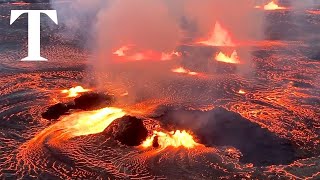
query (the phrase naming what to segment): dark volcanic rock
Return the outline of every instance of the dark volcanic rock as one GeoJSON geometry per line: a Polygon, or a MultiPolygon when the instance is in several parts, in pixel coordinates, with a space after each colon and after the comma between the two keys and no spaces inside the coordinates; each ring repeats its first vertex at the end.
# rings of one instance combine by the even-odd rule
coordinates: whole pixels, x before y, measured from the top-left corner
{"type": "Polygon", "coordinates": [[[75,103],[73,108],[75,109],[90,110],[94,110],[102,108],[111,105],[113,101],[114,103],[114,99],[112,96],[98,93],[86,93],[77,98],[73,99],[75,103]]]}
{"type": "Polygon", "coordinates": [[[62,115],[66,114],[70,109],[93,110],[99,109],[109,105],[114,101],[113,97],[108,95],[96,93],[88,93],[83,95],[79,97],[74,99],[74,103],[72,102],[71,102],[67,104],[59,103],[49,107],[46,111],[47,112],[42,113],[42,118],[50,120],[57,119],[62,115]]]}
{"type": "Polygon", "coordinates": [[[313,85],[310,84],[306,82],[298,81],[293,81],[292,83],[294,84],[291,84],[295,87],[302,88],[313,88],[313,85]]]}
{"type": "Polygon", "coordinates": [[[64,104],[60,103],[54,105],[49,107],[46,112],[42,113],[42,117],[45,119],[51,120],[56,119],[57,119],[62,115],[66,114],[69,110],[68,106],[64,104]]]}
{"type": "Polygon", "coordinates": [[[170,111],[164,114],[160,119],[165,124],[171,124],[178,128],[189,129],[195,133],[202,143],[208,146],[231,146],[240,150],[243,155],[240,160],[241,162],[248,163],[252,163],[255,165],[261,166],[277,164],[288,164],[297,159],[294,148],[290,140],[279,137],[275,134],[264,128],[261,128],[258,124],[254,123],[238,114],[223,108],[215,108],[216,109],[207,112],[182,110],[170,111]]]}
{"type": "Polygon", "coordinates": [[[105,131],[108,131],[108,133],[112,133],[115,139],[119,141],[123,144],[130,146],[137,146],[139,145],[147,138],[148,134],[148,130],[144,127],[143,122],[142,120],[135,117],[129,116],[125,116],[119,119],[118,119],[111,124],[105,131]],[[112,132],[110,132],[110,129],[112,129],[112,132]]]}
{"type": "Polygon", "coordinates": [[[152,144],[153,147],[158,148],[159,147],[158,136],[155,136],[152,144]]]}

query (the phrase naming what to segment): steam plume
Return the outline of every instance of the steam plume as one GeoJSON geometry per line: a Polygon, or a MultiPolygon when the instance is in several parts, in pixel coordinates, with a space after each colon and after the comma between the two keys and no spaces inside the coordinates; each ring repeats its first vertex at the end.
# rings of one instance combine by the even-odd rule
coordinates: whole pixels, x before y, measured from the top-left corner
{"type": "MultiPolygon", "coordinates": [[[[94,73],[106,72],[110,75],[97,78],[101,80],[99,84],[103,84],[108,81],[112,81],[116,83],[130,81],[138,87],[138,85],[145,85],[145,82],[151,80],[158,83],[163,83],[163,80],[168,78],[168,70],[172,69],[172,63],[162,64],[147,63],[131,64],[114,64],[113,52],[124,45],[134,46],[136,51],[151,50],[157,52],[169,52],[178,48],[180,43],[185,42],[186,36],[192,35],[188,43],[192,43],[193,40],[208,36],[213,29],[216,22],[222,23],[232,34],[237,41],[247,41],[259,38],[262,25],[261,17],[254,8],[254,3],[250,0],[228,0],[224,1],[218,0],[202,0],[201,2],[197,0],[140,0],[131,1],[115,0],[96,0],[92,1],[82,0],[75,0],[66,5],[62,4],[57,1],[52,2],[54,8],[58,10],[60,17],[67,17],[59,22],[65,22],[67,27],[72,30],[82,31],[88,27],[79,26],[85,18],[89,21],[93,28],[88,32],[87,36],[93,36],[93,40],[90,45],[93,49],[93,57],[90,61],[94,67],[94,73]],[[124,78],[120,78],[119,74],[126,74],[124,78]]],[[[242,56],[244,61],[250,61],[250,48],[243,48],[237,52],[242,56]]],[[[204,58],[209,58],[199,54],[199,59],[204,58]]]]}

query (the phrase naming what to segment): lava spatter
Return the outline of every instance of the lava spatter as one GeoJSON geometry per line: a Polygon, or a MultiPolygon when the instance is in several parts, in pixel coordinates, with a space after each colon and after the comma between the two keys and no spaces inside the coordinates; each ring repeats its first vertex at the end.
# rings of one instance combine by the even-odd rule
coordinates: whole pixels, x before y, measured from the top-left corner
{"type": "Polygon", "coordinates": [[[76,97],[80,94],[82,93],[91,91],[90,89],[86,89],[81,86],[75,86],[77,87],[73,87],[69,89],[63,90],[61,90],[61,93],[66,94],[67,94],[67,97],[76,97]]]}
{"type": "Polygon", "coordinates": [[[175,147],[179,147],[192,148],[198,145],[195,141],[192,135],[191,135],[184,130],[182,131],[178,130],[167,133],[163,132],[154,131],[152,136],[147,138],[142,144],[143,147],[149,147],[155,145],[161,148],[165,148],[170,146],[175,147]]]}
{"type": "Polygon", "coordinates": [[[198,43],[203,45],[212,46],[235,46],[235,44],[232,38],[231,39],[231,34],[219,23],[221,22],[216,22],[214,28],[214,29],[208,40],[199,41],[198,43]]]}

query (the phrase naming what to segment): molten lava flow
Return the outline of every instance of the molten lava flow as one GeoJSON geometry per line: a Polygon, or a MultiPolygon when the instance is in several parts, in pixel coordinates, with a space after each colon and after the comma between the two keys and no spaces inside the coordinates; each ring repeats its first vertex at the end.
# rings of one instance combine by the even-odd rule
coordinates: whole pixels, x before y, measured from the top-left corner
{"type": "Polygon", "coordinates": [[[142,144],[142,146],[146,148],[152,146],[157,136],[157,142],[160,148],[164,148],[163,149],[170,146],[177,148],[183,146],[181,147],[192,148],[199,144],[195,142],[192,135],[183,130],[184,131],[176,130],[178,131],[173,131],[169,133],[154,131],[152,136],[147,138],[142,144]]]}
{"type": "Polygon", "coordinates": [[[29,5],[31,3],[21,2],[14,2],[10,4],[14,5],[29,5]]]}
{"type": "Polygon", "coordinates": [[[209,46],[235,46],[235,44],[232,40],[230,33],[225,29],[223,28],[219,22],[216,22],[214,30],[211,35],[211,37],[207,40],[198,42],[198,43],[209,46]]]}
{"type": "Polygon", "coordinates": [[[182,67],[178,67],[180,68],[172,69],[172,72],[179,73],[188,73],[188,70],[187,70],[182,67]]]}
{"type": "Polygon", "coordinates": [[[262,7],[261,6],[257,6],[254,8],[263,8],[265,10],[279,10],[288,9],[284,7],[281,7],[274,2],[274,0],[271,1],[271,2],[267,4],[262,7]]]}
{"type": "Polygon", "coordinates": [[[171,60],[176,57],[180,57],[181,55],[181,53],[173,51],[169,53],[153,51],[154,50],[139,50],[139,51],[133,48],[135,46],[133,45],[129,46],[123,46],[118,49],[112,53],[118,57],[120,57],[124,60],[136,61],[145,60],[171,60]]]}
{"type": "Polygon", "coordinates": [[[307,10],[307,11],[309,14],[320,15],[320,11],[318,10],[307,10]]]}
{"type": "Polygon", "coordinates": [[[69,94],[68,95],[67,97],[76,97],[81,93],[92,91],[89,89],[85,89],[81,86],[77,86],[72,88],[71,88],[68,90],[62,90],[61,92],[65,94],[69,94]]]}
{"type": "Polygon", "coordinates": [[[268,40],[264,40],[262,41],[249,41],[245,43],[242,44],[245,45],[254,46],[267,47],[282,46],[286,46],[289,44],[283,41],[268,40]]]}
{"type": "Polygon", "coordinates": [[[130,95],[129,94],[129,92],[125,92],[120,95],[121,97],[126,96],[130,95]]]}
{"type": "Polygon", "coordinates": [[[92,111],[78,112],[62,118],[61,120],[45,129],[38,134],[32,139],[27,143],[32,146],[39,143],[43,143],[44,141],[52,143],[59,143],[74,137],[99,133],[104,131],[104,129],[108,127],[113,121],[126,115],[126,113],[121,109],[113,107],[109,107],[98,110],[92,111]]]}
{"type": "Polygon", "coordinates": [[[222,62],[235,64],[239,64],[241,63],[238,56],[236,51],[233,51],[233,52],[230,57],[221,52],[215,57],[216,60],[222,62]]]}
{"type": "Polygon", "coordinates": [[[170,70],[175,73],[184,74],[185,74],[189,75],[194,76],[199,74],[197,72],[193,72],[182,67],[177,68],[170,70]]]}
{"type": "Polygon", "coordinates": [[[73,136],[79,136],[92,134],[96,134],[101,132],[107,127],[115,120],[122,117],[127,114],[121,109],[112,107],[109,107],[94,111],[92,111],[75,113],[69,116],[64,117],[60,122],[64,122],[65,127],[66,131],[73,136]]]}

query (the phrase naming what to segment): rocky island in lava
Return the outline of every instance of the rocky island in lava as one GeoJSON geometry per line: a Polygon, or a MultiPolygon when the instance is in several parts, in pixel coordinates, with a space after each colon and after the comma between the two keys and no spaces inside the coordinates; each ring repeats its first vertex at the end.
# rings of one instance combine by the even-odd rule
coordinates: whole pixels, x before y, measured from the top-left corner
{"type": "Polygon", "coordinates": [[[320,23],[320,4],[315,0],[300,1],[296,0],[270,1],[234,0],[230,1],[212,0],[174,0],[170,1],[156,0],[136,0],[132,1],[112,0],[83,0],[42,2],[22,1],[0,1],[0,179],[293,179],[320,179],[320,172],[320,23]],[[41,17],[41,52],[48,62],[24,62],[18,61],[27,55],[27,15],[22,16],[10,27],[10,11],[19,9],[57,9],[59,24],[55,25],[45,16],[41,17]]]}

